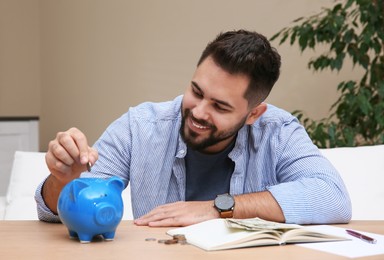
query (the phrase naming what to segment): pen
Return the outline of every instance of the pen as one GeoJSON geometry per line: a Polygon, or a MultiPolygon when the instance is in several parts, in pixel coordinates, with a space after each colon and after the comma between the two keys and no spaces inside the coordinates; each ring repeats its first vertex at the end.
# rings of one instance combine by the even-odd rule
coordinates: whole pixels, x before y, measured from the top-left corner
{"type": "Polygon", "coordinates": [[[348,230],[348,228],[346,231],[348,234],[360,239],[366,242],[373,244],[374,244],[378,241],[376,239],[369,237],[358,232],[352,230],[348,230]]]}

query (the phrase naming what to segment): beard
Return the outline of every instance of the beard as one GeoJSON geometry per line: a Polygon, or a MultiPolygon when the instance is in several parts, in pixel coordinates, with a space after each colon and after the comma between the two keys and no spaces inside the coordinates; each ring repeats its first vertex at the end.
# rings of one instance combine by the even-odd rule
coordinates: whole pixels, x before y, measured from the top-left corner
{"type": "Polygon", "coordinates": [[[182,117],[182,121],[180,131],[180,133],[185,143],[192,149],[203,153],[205,149],[209,147],[217,144],[223,141],[227,140],[236,136],[239,130],[244,126],[247,116],[241,119],[236,125],[229,129],[224,131],[218,131],[216,126],[204,120],[195,119],[190,109],[185,109],[182,117]],[[197,123],[203,126],[209,127],[211,133],[207,137],[199,139],[199,134],[190,129],[186,124],[186,119],[190,118],[197,123]]]}

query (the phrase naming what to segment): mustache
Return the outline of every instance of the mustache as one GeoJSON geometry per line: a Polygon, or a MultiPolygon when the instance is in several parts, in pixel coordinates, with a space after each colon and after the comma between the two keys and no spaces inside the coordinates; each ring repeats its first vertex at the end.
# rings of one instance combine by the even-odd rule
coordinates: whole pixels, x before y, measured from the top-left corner
{"type": "Polygon", "coordinates": [[[205,120],[195,118],[193,115],[192,111],[188,109],[186,111],[186,117],[188,117],[188,116],[195,122],[201,125],[207,127],[212,128],[216,127],[214,125],[210,123],[205,120]]]}

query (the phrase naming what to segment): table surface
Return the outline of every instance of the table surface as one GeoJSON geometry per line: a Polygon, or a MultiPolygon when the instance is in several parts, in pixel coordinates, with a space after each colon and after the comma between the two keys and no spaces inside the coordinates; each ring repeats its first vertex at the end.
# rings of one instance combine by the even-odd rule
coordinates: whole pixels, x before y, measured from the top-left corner
{"type": "MultiPolygon", "coordinates": [[[[0,221],[0,236],[3,240],[0,244],[0,253],[1,259],[84,259],[192,259],[196,260],[211,259],[242,259],[293,259],[297,260],[302,259],[347,259],[340,256],[292,245],[259,247],[220,251],[207,252],[194,246],[177,244],[169,245],[159,243],[155,241],[146,241],[146,238],[169,239],[165,232],[170,228],[160,228],[140,227],[135,225],[130,221],[122,221],[118,227],[114,241],[106,241],[99,239],[83,245],[78,240],[70,239],[66,227],[61,224],[46,223],[38,221],[0,221]]],[[[384,221],[352,221],[350,224],[336,226],[370,232],[384,234],[384,221]]],[[[366,257],[363,259],[384,259],[384,255],[366,257]]]]}

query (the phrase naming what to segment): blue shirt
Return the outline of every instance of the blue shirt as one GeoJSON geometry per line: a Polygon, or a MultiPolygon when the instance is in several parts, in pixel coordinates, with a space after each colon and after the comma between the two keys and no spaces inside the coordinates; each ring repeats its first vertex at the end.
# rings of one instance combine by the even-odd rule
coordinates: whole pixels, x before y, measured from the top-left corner
{"type": "MultiPolygon", "coordinates": [[[[234,147],[229,155],[235,166],[230,182],[230,194],[235,195],[269,190],[282,209],[287,223],[309,224],[324,223],[345,223],[351,219],[351,204],[345,185],[335,169],[312,142],[303,127],[293,115],[269,104],[267,110],[253,125],[246,125],[239,130],[234,147]]],[[[186,169],[184,160],[188,149],[179,133],[181,122],[181,109],[182,95],[172,101],[160,103],[144,103],[133,108],[111,124],[95,144],[99,154],[99,159],[92,168],[92,176],[102,177],[119,176],[126,184],[130,183],[133,215],[136,219],[162,204],[185,200],[186,169]]],[[[59,221],[58,217],[47,208],[42,198],[40,185],[36,192],[39,219],[47,221],[59,221]]],[[[89,172],[82,175],[89,177],[89,172]]]]}

